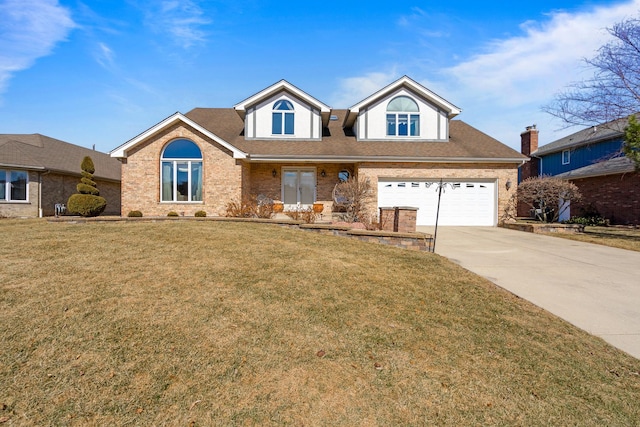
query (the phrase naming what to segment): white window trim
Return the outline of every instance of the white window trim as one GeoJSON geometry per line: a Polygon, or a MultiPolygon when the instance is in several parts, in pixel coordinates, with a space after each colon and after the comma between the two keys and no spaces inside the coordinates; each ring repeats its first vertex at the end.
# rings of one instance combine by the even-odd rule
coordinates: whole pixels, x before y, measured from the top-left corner
{"type": "MultiPolygon", "coordinates": [[[[172,169],[173,174],[172,179],[172,193],[175,199],[177,196],[177,176],[178,170],[177,163],[188,163],[188,197],[191,198],[192,194],[192,163],[194,162],[202,164],[202,168],[204,167],[202,159],[177,159],[165,158],[160,161],[160,204],[204,204],[203,200],[199,201],[187,200],[188,201],[170,200],[171,201],[162,200],[162,163],[167,162],[172,162],[172,169]]],[[[202,178],[204,181],[204,171],[202,174],[202,178]]]]}
{"type": "Polygon", "coordinates": [[[566,149],[568,150],[563,150],[561,156],[562,165],[566,165],[570,164],[570,160],[571,154],[570,150],[566,149]],[[567,160],[565,162],[565,152],[567,160]]]}
{"type": "Polygon", "coordinates": [[[272,119],[271,128],[271,135],[274,137],[279,137],[290,138],[295,137],[296,131],[295,121],[296,113],[295,106],[289,99],[283,98],[274,102],[272,108],[271,121],[272,119]],[[277,134],[273,132],[273,127],[274,113],[279,113],[281,116],[281,127],[282,133],[277,134]],[[293,114],[293,133],[289,134],[286,133],[286,114],[293,114]],[[278,110],[274,109],[275,105],[281,101],[286,101],[291,105],[292,109],[290,110],[278,110]]]}
{"type": "Polygon", "coordinates": [[[0,203],[26,204],[30,203],[29,184],[29,172],[24,170],[16,169],[0,169],[0,174],[3,173],[5,174],[5,192],[6,198],[0,199],[0,203]],[[26,183],[25,200],[14,200],[10,199],[11,191],[11,172],[15,171],[22,172],[26,172],[26,183]]]}

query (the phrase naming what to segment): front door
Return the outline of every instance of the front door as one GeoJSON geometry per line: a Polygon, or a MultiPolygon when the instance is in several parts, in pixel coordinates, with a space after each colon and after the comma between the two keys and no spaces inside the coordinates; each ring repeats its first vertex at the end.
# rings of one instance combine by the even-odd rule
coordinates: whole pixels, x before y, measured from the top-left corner
{"type": "Polygon", "coordinates": [[[285,209],[310,208],[315,201],[315,184],[316,173],[315,168],[292,168],[290,169],[283,169],[283,180],[282,187],[283,201],[285,209]]]}

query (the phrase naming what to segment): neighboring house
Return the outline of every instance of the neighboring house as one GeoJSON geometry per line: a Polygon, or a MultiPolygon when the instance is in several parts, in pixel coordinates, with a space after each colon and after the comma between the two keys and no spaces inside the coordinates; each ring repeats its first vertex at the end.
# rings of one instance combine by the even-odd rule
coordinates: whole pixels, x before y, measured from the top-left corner
{"type": "Polygon", "coordinates": [[[286,209],[310,207],[314,202],[324,203],[326,215],[333,211],[333,188],[340,180],[353,175],[370,180],[376,191],[376,204],[370,207],[407,206],[418,207],[417,225],[426,225],[435,223],[437,199],[437,183],[442,179],[449,184],[442,198],[439,223],[445,225],[495,225],[512,192],[511,183],[516,183],[518,166],[527,159],[521,154],[463,122],[451,119],[461,112],[459,108],[405,76],[348,109],[334,109],[283,80],[249,97],[231,108],[196,108],[185,114],[175,113],[109,153],[122,161],[122,214],[138,209],[145,215],[166,215],[170,210],[189,216],[202,209],[209,215],[223,215],[228,203],[252,195],[261,195],[284,202],[286,209]]]}
{"type": "Polygon", "coordinates": [[[521,134],[522,153],[532,158],[521,169],[521,180],[531,176],[555,176],[567,179],[576,184],[582,193],[583,199],[570,207],[570,216],[592,215],[596,214],[608,219],[614,224],[640,224],[640,175],[634,171],[633,162],[622,154],[624,131],[628,119],[622,119],[602,126],[587,128],[538,148],[538,131],[534,125],[521,134]]]}
{"type": "Polygon", "coordinates": [[[70,195],[76,193],[76,186],[81,180],[81,162],[85,156],[91,156],[96,169],[94,177],[102,196],[107,200],[106,214],[120,214],[120,163],[106,154],[38,134],[0,134],[0,217],[34,217],[55,215],[55,204],[66,204],[70,195]]]}

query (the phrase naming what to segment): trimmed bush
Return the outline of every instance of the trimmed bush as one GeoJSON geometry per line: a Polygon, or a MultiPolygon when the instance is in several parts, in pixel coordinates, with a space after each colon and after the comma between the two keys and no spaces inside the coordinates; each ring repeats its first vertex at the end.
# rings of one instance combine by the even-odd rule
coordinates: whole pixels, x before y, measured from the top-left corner
{"type": "Polygon", "coordinates": [[[130,217],[143,217],[143,215],[141,211],[137,210],[133,210],[129,212],[127,216],[130,217]]]}
{"type": "Polygon", "coordinates": [[[178,217],[179,215],[178,213],[174,211],[170,211],[167,215],[169,217],[178,217]]]}
{"type": "Polygon", "coordinates": [[[99,196],[100,193],[93,178],[93,174],[95,171],[95,167],[90,156],[85,156],[81,163],[82,175],[81,181],[76,187],[78,194],[74,194],[69,197],[67,204],[67,210],[72,213],[78,214],[84,217],[94,217],[99,215],[105,210],[107,203],[105,199],[99,196]]]}
{"type": "Polygon", "coordinates": [[[88,194],[74,194],[68,199],[67,208],[70,212],[86,217],[94,217],[100,215],[106,207],[106,202],[104,198],[88,194]]]}
{"type": "Polygon", "coordinates": [[[197,211],[196,211],[194,216],[197,217],[205,217],[207,216],[205,211],[201,210],[197,211]]]}

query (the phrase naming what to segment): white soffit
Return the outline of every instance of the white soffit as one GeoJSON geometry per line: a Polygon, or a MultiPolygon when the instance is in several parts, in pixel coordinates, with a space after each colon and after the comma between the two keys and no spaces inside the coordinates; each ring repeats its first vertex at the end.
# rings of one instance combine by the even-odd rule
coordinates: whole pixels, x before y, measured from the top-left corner
{"type": "Polygon", "coordinates": [[[253,95],[237,104],[233,107],[243,120],[244,120],[247,109],[263,100],[268,98],[282,91],[288,92],[302,100],[311,106],[316,108],[320,111],[324,125],[328,122],[331,110],[331,107],[323,103],[285,80],[280,80],[280,81],[253,95]]]}
{"type": "Polygon", "coordinates": [[[192,120],[180,113],[178,111],[164,120],[108,153],[111,157],[122,158],[127,158],[127,151],[153,135],[164,128],[180,121],[202,133],[215,141],[232,152],[235,159],[243,159],[247,157],[247,153],[244,152],[220,138],[192,120]]]}
{"type": "Polygon", "coordinates": [[[446,111],[449,119],[453,118],[462,112],[461,109],[405,75],[399,79],[371,95],[360,102],[349,108],[349,113],[345,116],[344,127],[352,127],[360,110],[377,101],[389,95],[402,87],[406,88],[446,111]]]}

